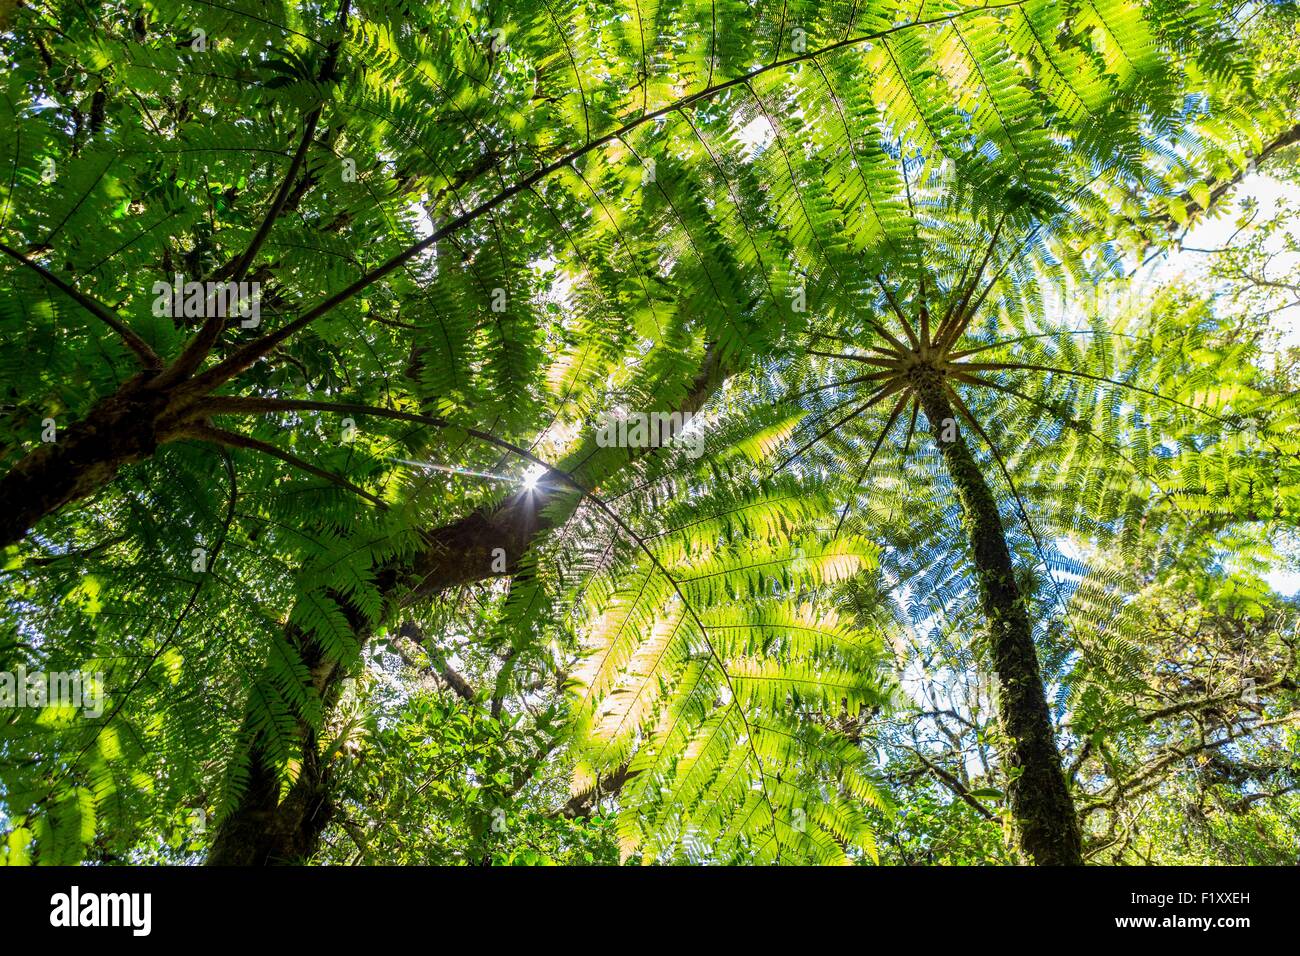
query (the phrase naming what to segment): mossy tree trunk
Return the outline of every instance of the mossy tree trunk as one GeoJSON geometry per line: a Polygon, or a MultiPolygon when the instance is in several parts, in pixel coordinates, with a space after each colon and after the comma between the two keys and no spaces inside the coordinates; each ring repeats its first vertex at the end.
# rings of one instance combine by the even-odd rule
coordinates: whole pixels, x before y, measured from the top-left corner
{"type": "Polygon", "coordinates": [[[1037,865],[1082,865],[1081,832],[1055,740],[1024,599],[1020,592],[996,501],[965,440],[938,374],[918,378],[917,393],[936,442],[956,487],[964,514],[963,522],[979,587],[981,605],[988,622],[990,653],[999,683],[998,711],[1002,728],[1009,740],[1004,757],[1011,780],[1008,795],[1018,845],[1023,856],[1037,865]]]}

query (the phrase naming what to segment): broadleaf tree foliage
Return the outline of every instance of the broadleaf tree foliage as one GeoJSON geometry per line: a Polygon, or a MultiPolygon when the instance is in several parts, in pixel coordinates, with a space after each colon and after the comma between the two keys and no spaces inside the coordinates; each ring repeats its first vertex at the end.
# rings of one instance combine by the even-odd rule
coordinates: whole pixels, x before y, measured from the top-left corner
{"type": "Polygon", "coordinates": [[[1216,858],[1226,842],[1241,861],[1276,862],[1295,841],[1296,609],[1260,576],[1288,554],[1299,500],[1292,354],[1268,330],[1300,286],[1273,262],[1287,227],[1246,216],[1205,277],[1140,284],[1192,226],[1223,216],[1250,176],[1288,176],[1300,133],[1296,14],[1289,4],[1132,0],[733,3],[96,2],[17,4],[0,24],[0,390],[0,670],[8,677],[0,726],[0,821],[5,862],[725,863],[1114,862],[1216,858]]]}

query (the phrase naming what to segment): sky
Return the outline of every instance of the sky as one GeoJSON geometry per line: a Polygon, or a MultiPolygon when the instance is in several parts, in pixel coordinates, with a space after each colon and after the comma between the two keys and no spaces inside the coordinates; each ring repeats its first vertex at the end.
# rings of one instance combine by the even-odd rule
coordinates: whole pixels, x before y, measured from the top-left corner
{"type": "MultiPolygon", "coordinates": [[[[1256,173],[1246,176],[1235,192],[1225,215],[1200,221],[1192,228],[1176,250],[1149,263],[1146,274],[1139,277],[1156,284],[1182,277],[1199,278],[1207,275],[1210,256],[1201,251],[1223,248],[1236,231],[1243,200],[1254,200],[1259,206],[1256,223],[1266,223],[1276,215],[1280,201],[1286,199],[1295,207],[1300,208],[1300,189],[1264,174],[1256,173]]],[[[1292,306],[1275,313],[1269,321],[1280,336],[1281,347],[1300,346],[1300,306],[1292,306]]],[[[1300,591],[1300,571],[1280,567],[1264,576],[1270,586],[1281,594],[1292,595],[1300,591]]],[[[1270,275],[1276,275],[1296,264],[1298,257],[1293,254],[1282,254],[1270,265],[1270,275]]],[[[1292,235],[1300,236],[1300,222],[1294,220],[1287,226],[1292,235]]],[[[1245,229],[1236,237],[1236,244],[1244,243],[1249,233],[1245,229]]]]}

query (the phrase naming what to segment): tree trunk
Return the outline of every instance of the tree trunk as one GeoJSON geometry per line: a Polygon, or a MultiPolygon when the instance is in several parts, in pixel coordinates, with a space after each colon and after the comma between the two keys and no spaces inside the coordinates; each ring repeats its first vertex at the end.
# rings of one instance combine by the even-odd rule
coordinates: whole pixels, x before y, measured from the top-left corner
{"type": "MultiPolygon", "coordinates": [[[[207,861],[208,865],[259,865],[305,862],[317,851],[322,833],[333,816],[329,755],[320,755],[316,728],[300,714],[296,727],[303,758],[298,776],[284,798],[280,800],[280,775],[261,732],[251,729],[251,715],[247,715],[237,745],[246,750],[249,778],[234,809],[220,820],[207,861]]],[[[389,601],[401,595],[430,595],[496,575],[513,573],[534,536],[550,525],[538,514],[550,497],[541,491],[513,496],[494,511],[478,511],[425,534],[425,548],[411,561],[380,569],[377,576],[379,589],[389,601]],[[497,564],[493,552],[500,547],[507,556],[503,566],[497,564]]],[[[285,635],[312,675],[312,690],[327,716],[339,697],[347,672],[340,662],[328,657],[317,643],[295,631],[285,635]]],[[[364,647],[372,635],[372,624],[361,611],[335,595],[359,646],[364,647]]]]}
{"type": "MultiPolygon", "coordinates": [[[[318,849],[320,837],[332,816],[333,807],[329,799],[329,761],[321,755],[315,726],[300,715],[296,723],[301,747],[301,763],[298,775],[282,801],[280,797],[281,780],[261,731],[254,729],[248,714],[238,739],[248,752],[248,779],[236,808],[221,821],[207,859],[208,865],[239,866],[300,863],[310,858],[318,849]]],[[[312,676],[312,689],[318,696],[326,713],[335,702],[342,688],[342,667],[325,658],[318,645],[299,634],[290,635],[312,676]]],[[[355,609],[341,605],[356,629],[361,627],[355,609]]]]}
{"type": "Polygon", "coordinates": [[[58,428],[53,442],[43,443],[15,463],[0,481],[0,549],[20,541],[42,519],[66,505],[86,497],[107,485],[123,465],[149,457],[161,442],[167,440],[167,430],[159,422],[171,399],[169,393],[149,389],[142,375],[124,384],[117,392],[98,402],[82,420],[58,428]]]}
{"type": "Polygon", "coordinates": [[[957,420],[937,374],[917,381],[918,394],[938,447],[959,494],[983,610],[987,619],[991,654],[999,682],[999,715],[1004,733],[1011,739],[1005,759],[1011,779],[1007,792],[1021,854],[1037,865],[1082,865],[1081,837],[1077,814],[1065,780],[1044,693],[1028,615],[1017,582],[996,502],[957,426],[957,420]]]}
{"type": "MultiPolygon", "coordinates": [[[[318,760],[314,730],[302,721],[300,731],[305,750],[301,772],[285,799],[280,802],[278,774],[266,759],[266,750],[255,737],[246,737],[251,770],[250,781],[237,807],[220,822],[207,862],[211,865],[255,865],[301,861],[314,853],[333,812],[328,798],[330,769],[318,760]]],[[[567,489],[543,487],[513,496],[496,508],[479,510],[425,534],[425,547],[408,564],[383,571],[385,597],[395,597],[401,584],[416,596],[427,596],[496,575],[511,575],[538,535],[552,527],[553,519],[542,512],[567,489]],[[497,557],[504,551],[504,568],[497,557]]],[[[685,413],[698,411],[728,373],[715,350],[710,350],[691,388],[677,408],[685,413]]],[[[329,665],[312,645],[302,649],[327,714],[345,675],[340,667],[329,665]]],[[[354,619],[354,633],[363,645],[370,637],[369,625],[354,619]]]]}
{"type": "MultiPolygon", "coordinates": [[[[424,534],[425,547],[412,559],[380,571],[380,588],[388,600],[404,594],[421,598],[494,576],[511,575],[539,535],[565,516],[546,513],[550,505],[571,492],[562,486],[541,485],[533,491],[516,494],[494,508],[482,509],[424,534]]],[[[256,736],[240,735],[249,751],[250,780],[237,807],[221,821],[206,863],[210,865],[259,865],[304,860],[314,853],[333,812],[329,799],[329,765],[323,765],[317,754],[315,730],[302,720],[298,729],[305,748],[301,773],[283,801],[279,801],[279,776],[256,736]]],[[[675,409],[684,413],[699,411],[730,372],[716,348],[709,349],[690,387],[675,409]]],[[[336,663],[325,660],[314,644],[301,648],[326,715],[335,700],[346,673],[336,663]]],[[[353,625],[353,632],[363,647],[371,635],[370,625],[344,602],[339,602],[353,625]]],[[[626,462],[639,457],[645,450],[630,450],[626,462]]],[[[586,461],[586,453],[573,456],[573,461],[586,461]]]]}

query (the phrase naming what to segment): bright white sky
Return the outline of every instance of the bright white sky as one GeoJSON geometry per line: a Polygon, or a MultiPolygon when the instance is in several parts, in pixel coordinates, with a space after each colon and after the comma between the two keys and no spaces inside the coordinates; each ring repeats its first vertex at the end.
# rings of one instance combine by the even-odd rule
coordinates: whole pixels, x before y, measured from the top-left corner
{"type": "MultiPolygon", "coordinates": [[[[1191,278],[1205,275],[1208,256],[1201,252],[1187,251],[1191,249],[1221,249],[1236,231],[1242,199],[1253,199],[1260,206],[1253,222],[1260,224],[1269,221],[1276,215],[1280,198],[1285,198],[1300,207],[1300,190],[1267,175],[1253,174],[1243,179],[1224,215],[1211,220],[1201,220],[1181,243],[1184,249],[1152,262],[1149,267],[1149,278],[1156,281],[1165,281],[1181,275],[1191,278]]],[[[1271,317],[1274,327],[1283,334],[1283,346],[1300,345],[1300,308],[1290,307],[1271,317]]],[[[1297,258],[1294,254],[1280,255],[1270,267],[1270,274],[1276,274],[1296,264],[1297,258]]],[[[1300,235],[1300,227],[1293,221],[1288,228],[1292,235],[1300,235]]],[[[1236,240],[1237,244],[1243,243],[1249,234],[1248,228],[1236,240]]]]}

